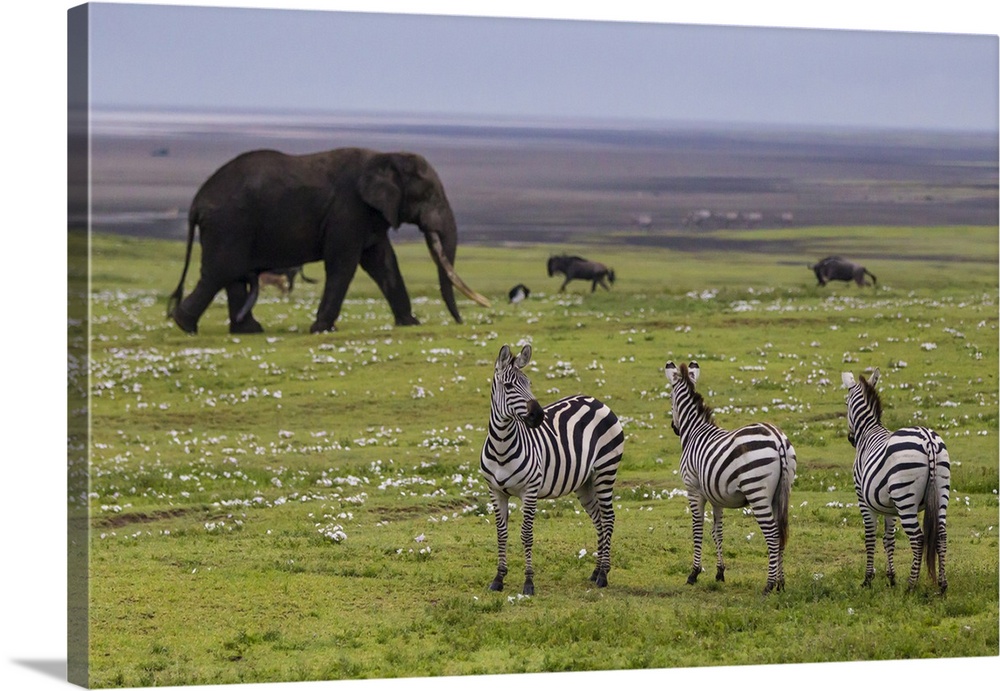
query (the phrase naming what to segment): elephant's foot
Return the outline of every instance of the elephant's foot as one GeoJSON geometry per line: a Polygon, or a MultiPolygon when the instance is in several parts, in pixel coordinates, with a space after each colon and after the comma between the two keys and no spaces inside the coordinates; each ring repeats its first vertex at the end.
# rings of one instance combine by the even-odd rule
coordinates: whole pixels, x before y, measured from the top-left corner
{"type": "Polygon", "coordinates": [[[418,319],[411,314],[407,316],[401,317],[397,316],[395,320],[396,326],[400,326],[419,325],[420,323],[418,319]]]}
{"type": "Polygon", "coordinates": [[[229,332],[232,334],[247,334],[260,333],[264,332],[262,325],[251,316],[247,316],[242,322],[230,322],[229,332]]]}
{"type": "Polygon", "coordinates": [[[336,328],[332,322],[326,322],[318,320],[310,326],[310,333],[320,333],[336,331],[336,328]]]}
{"type": "Polygon", "coordinates": [[[185,333],[197,334],[197,326],[198,318],[185,311],[181,305],[177,305],[170,316],[175,322],[185,333]]]}

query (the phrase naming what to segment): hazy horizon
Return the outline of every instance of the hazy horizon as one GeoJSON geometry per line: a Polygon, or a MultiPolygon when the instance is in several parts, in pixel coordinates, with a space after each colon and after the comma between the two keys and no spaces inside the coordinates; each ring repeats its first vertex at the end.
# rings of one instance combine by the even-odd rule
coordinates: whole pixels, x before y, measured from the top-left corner
{"type": "Polygon", "coordinates": [[[373,114],[407,117],[493,118],[504,121],[612,121],[753,126],[919,129],[994,132],[998,130],[998,41],[996,36],[822,29],[807,29],[323,11],[99,3],[90,5],[90,100],[94,108],[373,114]]]}

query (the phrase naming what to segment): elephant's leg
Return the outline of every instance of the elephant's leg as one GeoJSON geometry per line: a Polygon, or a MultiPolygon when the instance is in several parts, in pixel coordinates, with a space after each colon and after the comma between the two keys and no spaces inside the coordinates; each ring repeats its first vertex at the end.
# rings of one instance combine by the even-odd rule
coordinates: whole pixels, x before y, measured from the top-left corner
{"type": "Polygon", "coordinates": [[[380,240],[367,248],[362,253],[360,261],[361,266],[377,284],[390,306],[394,315],[396,325],[400,326],[409,325],[416,325],[420,322],[414,317],[411,311],[411,303],[397,261],[396,256],[387,235],[383,235],[380,240]]]}
{"type": "Polygon", "coordinates": [[[175,309],[171,316],[180,328],[187,333],[197,333],[197,325],[200,318],[212,301],[222,286],[209,282],[202,278],[197,284],[194,289],[175,309]]]}
{"type": "Polygon", "coordinates": [[[252,315],[252,304],[249,304],[250,297],[245,279],[239,279],[228,284],[226,289],[230,322],[229,327],[230,333],[236,334],[259,333],[263,332],[263,328],[252,315]]]}
{"type": "Polygon", "coordinates": [[[357,268],[360,257],[360,252],[349,252],[345,250],[337,254],[335,259],[325,261],[326,279],[322,296],[316,319],[310,328],[310,333],[316,333],[335,330],[335,323],[339,315],[348,288],[357,268]]]}

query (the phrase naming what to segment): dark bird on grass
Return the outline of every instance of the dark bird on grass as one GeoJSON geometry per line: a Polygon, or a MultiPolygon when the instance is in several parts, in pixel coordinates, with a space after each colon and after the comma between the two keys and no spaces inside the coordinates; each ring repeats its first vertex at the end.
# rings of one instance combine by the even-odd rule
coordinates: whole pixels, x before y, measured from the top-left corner
{"type": "Polygon", "coordinates": [[[521,302],[527,298],[530,294],[530,289],[523,284],[519,283],[509,291],[509,302],[512,304],[516,304],[521,302]]]}

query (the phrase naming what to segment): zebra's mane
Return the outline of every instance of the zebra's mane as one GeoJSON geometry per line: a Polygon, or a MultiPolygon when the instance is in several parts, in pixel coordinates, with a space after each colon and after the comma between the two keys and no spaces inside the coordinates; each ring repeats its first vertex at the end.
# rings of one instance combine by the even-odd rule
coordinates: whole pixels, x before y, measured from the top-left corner
{"type": "Polygon", "coordinates": [[[874,385],[868,382],[862,374],[860,378],[861,389],[866,402],[872,410],[876,422],[881,424],[882,406],[880,396],[874,385]]]}
{"type": "Polygon", "coordinates": [[[694,405],[696,414],[705,422],[713,422],[713,409],[707,405],[701,394],[695,390],[694,383],[690,376],[689,370],[686,363],[680,363],[680,370],[681,380],[686,386],[689,394],[694,405]]]}

